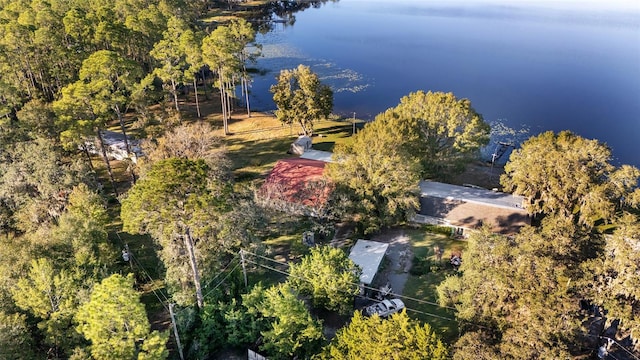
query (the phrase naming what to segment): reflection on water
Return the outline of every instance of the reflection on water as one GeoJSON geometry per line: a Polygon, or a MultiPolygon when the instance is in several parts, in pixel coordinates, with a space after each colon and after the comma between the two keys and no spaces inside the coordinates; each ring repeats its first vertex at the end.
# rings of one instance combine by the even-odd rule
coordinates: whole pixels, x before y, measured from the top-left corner
{"type": "Polygon", "coordinates": [[[524,123],[532,135],[548,130],[558,131],[568,129],[588,138],[596,138],[608,144],[619,162],[640,165],[636,143],[640,130],[640,2],[628,3],[622,0],[615,0],[597,8],[597,2],[540,0],[528,3],[492,0],[458,2],[412,0],[341,0],[323,3],[295,14],[295,25],[275,23],[269,32],[258,36],[258,42],[264,44],[264,56],[257,65],[264,75],[255,77],[252,89],[253,106],[265,110],[274,108],[269,89],[280,70],[293,68],[300,64],[307,65],[335,90],[335,113],[350,117],[355,111],[359,118],[372,119],[379,113],[398,104],[400,97],[417,90],[448,91],[471,100],[474,107],[491,123],[499,120],[511,128],[520,129],[524,123]]]}

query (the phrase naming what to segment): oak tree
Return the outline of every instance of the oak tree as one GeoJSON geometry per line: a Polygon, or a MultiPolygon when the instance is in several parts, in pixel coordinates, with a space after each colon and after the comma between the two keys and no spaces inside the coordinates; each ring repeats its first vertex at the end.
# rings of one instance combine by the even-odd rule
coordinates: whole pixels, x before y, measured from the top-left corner
{"type": "MultiPolygon", "coordinates": [[[[403,135],[397,127],[391,126],[385,121],[376,121],[368,124],[347,143],[337,145],[334,150],[335,162],[327,164],[327,174],[336,185],[336,194],[341,194],[352,200],[341,203],[349,205],[345,212],[353,221],[362,224],[364,233],[374,232],[383,227],[403,222],[418,209],[418,185],[420,178],[420,163],[402,145],[403,135]]],[[[342,198],[336,195],[336,199],[342,198]]]]}
{"type": "Polygon", "coordinates": [[[303,357],[308,357],[315,353],[323,340],[323,336],[321,323],[313,318],[305,306],[304,302],[298,299],[296,294],[288,284],[284,283],[264,290],[262,298],[256,305],[256,309],[269,324],[267,330],[261,331],[265,343],[260,347],[273,359],[289,359],[294,356],[303,357]]]}
{"type": "Polygon", "coordinates": [[[398,127],[404,138],[402,144],[408,148],[409,153],[418,158],[422,167],[421,174],[423,178],[442,178],[449,174],[459,171],[469,162],[477,158],[481,147],[489,143],[490,127],[475,110],[468,99],[459,99],[452,93],[416,91],[402,98],[397,106],[378,115],[374,121],[384,121],[390,126],[398,127]]]}
{"type": "Polygon", "coordinates": [[[335,337],[318,358],[325,359],[347,360],[351,359],[372,360],[381,359],[414,360],[425,359],[442,360],[450,358],[447,348],[428,324],[422,324],[409,318],[405,311],[393,315],[388,319],[383,319],[376,315],[369,317],[364,317],[361,312],[356,311],[348,325],[338,331],[335,337]]]}
{"type": "Polygon", "coordinates": [[[78,329],[91,343],[90,350],[92,357],[97,360],[106,359],[151,359],[156,360],[165,359],[169,356],[166,344],[169,334],[151,330],[144,306],[140,301],[140,294],[133,288],[134,280],[132,276],[124,277],[118,274],[114,274],[95,285],[92,291],[90,300],[81,306],[76,315],[79,324],[78,329]]]}
{"type": "Polygon", "coordinates": [[[611,222],[619,210],[640,206],[640,190],[637,186],[640,172],[637,168],[626,165],[616,168],[611,162],[611,151],[606,145],[596,140],[585,139],[568,131],[564,131],[557,134],[549,131],[533,137],[523,143],[521,148],[512,153],[500,181],[506,190],[525,197],[527,202],[526,208],[530,213],[540,216],[555,214],[572,219],[577,223],[590,227],[599,224],[611,222]]]}
{"type": "Polygon", "coordinates": [[[333,109],[333,92],[329,86],[322,84],[317,74],[313,73],[308,66],[300,65],[297,68],[289,70],[282,70],[277,79],[277,83],[271,86],[270,90],[273,94],[273,99],[278,109],[275,112],[276,117],[285,124],[297,124],[301,126],[302,133],[309,136],[313,130],[313,123],[321,119],[326,119],[330,114],[333,109]]]}
{"type": "Polygon", "coordinates": [[[143,141],[142,146],[145,156],[142,160],[143,164],[143,168],[148,167],[160,160],[171,158],[179,158],[195,160],[201,159],[205,161],[215,175],[216,178],[225,179],[229,178],[230,161],[226,155],[226,151],[222,145],[222,139],[216,135],[212,127],[207,123],[202,121],[178,126],[166,132],[163,136],[151,140],[143,141]]]}
{"type": "Polygon", "coordinates": [[[290,266],[290,276],[288,282],[302,295],[310,296],[314,305],[345,314],[352,310],[353,299],[359,292],[359,277],[362,270],[349,258],[343,250],[329,246],[311,248],[310,254],[304,257],[301,262],[290,266]]]}
{"type": "Polygon", "coordinates": [[[86,168],[82,162],[70,160],[64,156],[63,151],[51,140],[44,138],[39,138],[35,140],[20,142],[3,152],[0,164],[0,210],[0,226],[6,230],[11,229],[23,231],[33,231],[41,225],[54,223],[63,211],[72,188],[92,175],[90,170],[86,168]]]}
{"type": "Polygon", "coordinates": [[[578,313],[579,287],[575,281],[578,248],[575,239],[581,235],[564,219],[552,222],[547,222],[540,230],[532,227],[525,228],[513,238],[492,234],[488,228],[471,235],[468,248],[460,269],[461,275],[447,278],[437,289],[441,305],[456,306],[458,319],[480,327],[470,325],[465,328],[472,334],[460,338],[461,343],[455,345],[456,358],[471,358],[478,348],[477,339],[495,339],[482,345],[491,352],[498,353],[500,358],[528,359],[539,358],[565,358],[579,350],[582,316],[578,313]],[[477,345],[461,347],[462,343],[477,345]]]}
{"type": "Polygon", "coordinates": [[[585,275],[583,279],[584,293],[592,303],[602,307],[606,311],[607,324],[618,321],[616,338],[622,339],[629,335],[634,347],[633,351],[640,352],[640,221],[635,215],[625,214],[615,221],[617,228],[612,236],[607,236],[602,254],[598,257],[582,264],[585,275]]]}

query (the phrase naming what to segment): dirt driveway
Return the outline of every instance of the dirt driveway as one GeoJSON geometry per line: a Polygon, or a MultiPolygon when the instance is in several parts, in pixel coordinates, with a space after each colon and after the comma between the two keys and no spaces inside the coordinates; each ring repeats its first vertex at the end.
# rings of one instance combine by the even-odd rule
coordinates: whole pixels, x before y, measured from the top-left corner
{"type": "Polygon", "coordinates": [[[404,229],[388,229],[370,238],[371,240],[389,244],[386,256],[387,260],[384,267],[379,270],[374,286],[380,287],[388,283],[391,288],[391,292],[397,294],[402,294],[406,282],[408,278],[411,267],[413,256],[411,249],[410,240],[409,236],[405,234],[404,229]]]}

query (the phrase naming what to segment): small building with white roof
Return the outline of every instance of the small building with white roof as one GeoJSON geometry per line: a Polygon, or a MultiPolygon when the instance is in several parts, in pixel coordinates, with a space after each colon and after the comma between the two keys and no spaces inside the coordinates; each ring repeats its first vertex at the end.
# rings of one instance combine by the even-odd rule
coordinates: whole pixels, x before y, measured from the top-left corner
{"type": "Polygon", "coordinates": [[[312,160],[322,161],[326,163],[329,162],[333,162],[332,157],[333,153],[331,152],[312,149],[309,149],[300,155],[300,158],[312,160]]]}
{"type": "Polygon", "coordinates": [[[352,261],[362,269],[362,272],[360,276],[360,283],[366,286],[370,286],[372,283],[376,275],[388,248],[389,244],[374,241],[359,239],[351,249],[349,257],[352,261]]]}
{"type": "Polygon", "coordinates": [[[517,233],[521,227],[531,224],[531,218],[523,205],[525,201],[523,197],[476,187],[454,185],[430,181],[421,181],[420,186],[420,211],[414,220],[421,222],[450,226],[456,228],[457,234],[462,235],[465,229],[476,229],[485,224],[489,224],[494,232],[508,235],[517,233]]]}

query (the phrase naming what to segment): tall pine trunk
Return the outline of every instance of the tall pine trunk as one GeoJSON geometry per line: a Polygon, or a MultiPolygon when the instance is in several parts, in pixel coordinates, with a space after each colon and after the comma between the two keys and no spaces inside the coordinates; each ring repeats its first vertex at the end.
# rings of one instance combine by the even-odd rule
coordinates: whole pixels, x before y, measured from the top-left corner
{"type": "Polygon", "coordinates": [[[248,81],[246,77],[247,76],[243,76],[242,82],[243,86],[245,99],[247,112],[248,117],[251,118],[251,113],[250,109],[249,96],[248,81]]]}
{"type": "Polygon", "coordinates": [[[129,144],[125,126],[122,112],[120,110],[118,105],[116,104],[114,107],[114,111],[115,111],[118,118],[121,130],[124,137],[125,148],[127,152],[127,154],[131,154],[131,149],[129,144]]]}
{"type": "Polygon", "coordinates": [[[200,71],[203,83],[203,90],[205,98],[205,100],[209,100],[209,94],[207,91],[206,79],[207,79],[204,69],[201,69],[200,71]]]}
{"type": "Polygon", "coordinates": [[[192,270],[193,275],[193,279],[196,291],[196,296],[198,308],[202,310],[204,304],[201,286],[200,276],[195,255],[194,244],[190,232],[190,230],[187,226],[184,238],[192,270]]]}
{"type": "Polygon", "coordinates": [[[194,79],[193,83],[194,85],[195,101],[196,105],[197,113],[198,118],[202,117],[201,116],[200,108],[199,103],[198,94],[197,79],[197,78],[194,74],[194,79]]]}
{"type": "Polygon", "coordinates": [[[111,168],[103,138],[101,133],[101,129],[97,129],[97,134],[103,158],[104,161],[109,175],[110,181],[112,185],[115,196],[118,198],[119,194],[117,190],[116,183],[113,174],[112,168],[111,168]]]}
{"type": "Polygon", "coordinates": [[[227,97],[225,92],[224,79],[222,73],[222,69],[219,69],[218,73],[219,79],[219,85],[221,100],[221,105],[223,122],[224,134],[227,135],[229,134],[228,128],[227,107],[226,100],[227,102],[227,97]]]}
{"type": "Polygon", "coordinates": [[[174,79],[171,79],[172,93],[174,100],[175,108],[178,113],[179,113],[180,109],[179,108],[178,98],[177,91],[177,85],[174,79]]]}
{"type": "Polygon", "coordinates": [[[89,167],[91,170],[91,171],[95,172],[95,169],[92,163],[91,155],[90,154],[87,148],[86,144],[82,144],[82,150],[85,155],[86,155],[89,166],[89,167]]]}
{"type": "MultiPolygon", "coordinates": [[[[129,159],[132,153],[128,139],[128,134],[127,136],[126,128],[124,122],[123,115],[119,108],[119,105],[116,104],[114,108],[118,118],[121,129],[124,139],[125,147],[127,154],[127,159],[129,159]]],[[[131,164],[128,167],[131,178],[132,184],[135,184],[137,180],[131,164]]]]}

